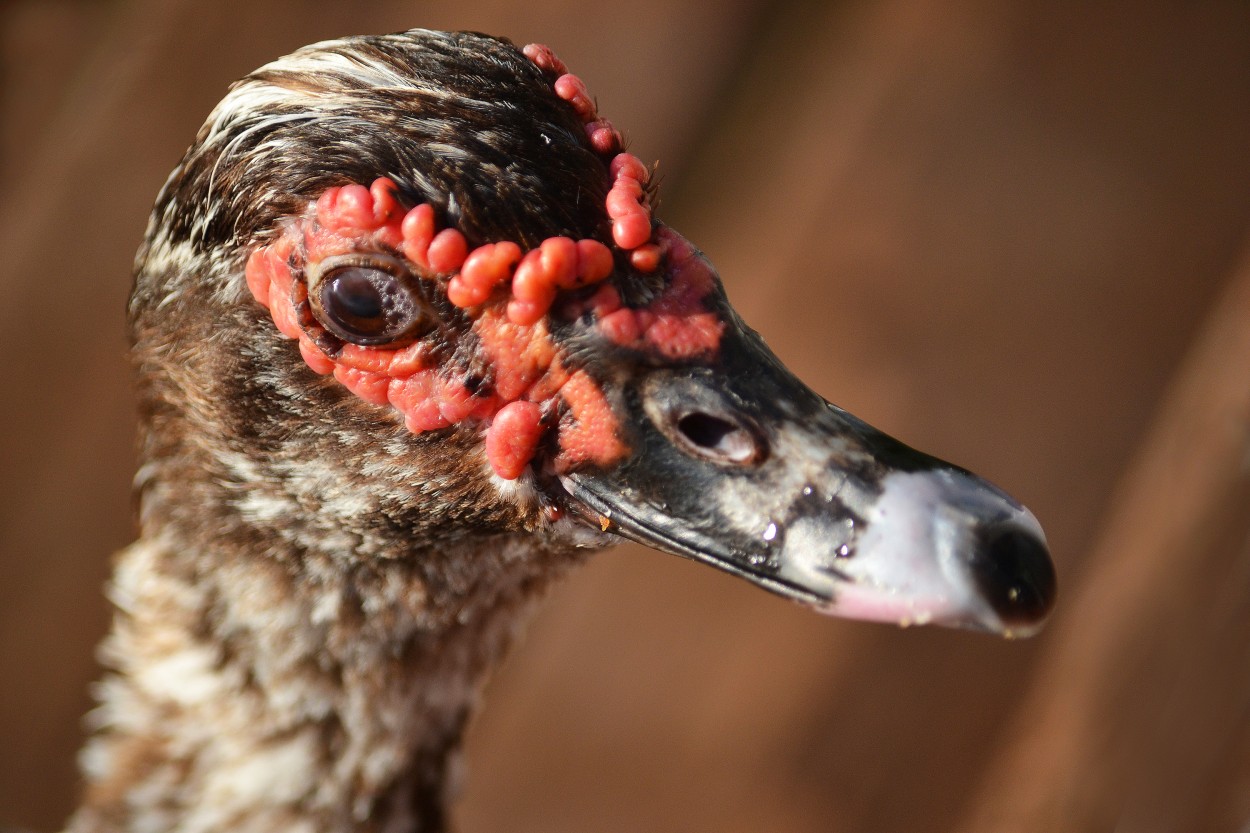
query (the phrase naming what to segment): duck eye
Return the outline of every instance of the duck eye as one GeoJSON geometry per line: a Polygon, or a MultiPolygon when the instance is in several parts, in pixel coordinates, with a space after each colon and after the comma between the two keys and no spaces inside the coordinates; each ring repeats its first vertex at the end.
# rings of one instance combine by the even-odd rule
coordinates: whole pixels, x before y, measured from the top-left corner
{"type": "Polygon", "coordinates": [[[414,285],[415,281],[400,262],[389,259],[330,261],[323,262],[314,280],[311,294],[315,316],[331,333],[350,343],[369,346],[388,345],[413,338],[430,328],[432,323],[426,304],[414,285]]]}

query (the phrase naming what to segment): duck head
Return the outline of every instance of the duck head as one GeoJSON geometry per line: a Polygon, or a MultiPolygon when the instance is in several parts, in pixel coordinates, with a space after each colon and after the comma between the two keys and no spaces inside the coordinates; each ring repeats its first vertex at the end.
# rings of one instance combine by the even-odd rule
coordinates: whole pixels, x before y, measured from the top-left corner
{"type": "MultiPolygon", "coordinates": [[[[825,613],[905,624],[932,622],[1024,636],[1039,628],[1054,601],[1055,579],[1041,528],[1030,512],[993,485],[953,465],[913,450],[829,403],[793,376],[732,310],[712,265],[689,241],[651,216],[655,193],[648,169],[623,149],[619,132],[598,113],[583,84],[544,46],[523,49],[479,35],[414,32],[317,44],[260,69],[231,89],[165,187],[142,252],[133,312],[140,351],[155,357],[184,310],[196,304],[221,306],[221,328],[200,340],[232,374],[266,390],[267,408],[252,407],[241,433],[277,449],[290,438],[275,426],[284,411],[300,415],[306,449],[336,446],[337,464],[317,476],[343,497],[322,514],[368,528],[368,513],[382,511],[400,534],[424,535],[433,523],[561,538],[579,546],[601,546],[620,536],[709,564],[825,613]],[[385,509],[396,493],[409,511],[385,509]]],[[[240,498],[255,519],[264,509],[256,499],[240,498]]]]}

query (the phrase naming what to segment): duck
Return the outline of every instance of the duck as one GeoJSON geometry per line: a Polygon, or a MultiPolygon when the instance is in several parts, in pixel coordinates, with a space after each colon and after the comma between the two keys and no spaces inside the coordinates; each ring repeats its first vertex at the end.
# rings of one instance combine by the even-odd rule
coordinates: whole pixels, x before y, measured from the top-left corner
{"type": "Polygon", "coordinates": [[[158,194],[136,262],[129,314],[140,418],[137,540],[118,556],[108,592],[115,611],[81,764],[85,788],[68,833],[445,831],[463,735],[488,679],[549,587],[594,553],[625,538],[720,569],[820,613],[906,625],[931,623],[1024,637],[1040,629],[1054,604],[1056,579],[1041,526],[1024,506],[985,479],[907,446],[830,403],[797,379],[732,309],[713,265],[695,246],[656,217],[657,183],[576,75],[547,47],[474,33],[415,30],[318,42],[261,67],[230,87],[158,194]]]}

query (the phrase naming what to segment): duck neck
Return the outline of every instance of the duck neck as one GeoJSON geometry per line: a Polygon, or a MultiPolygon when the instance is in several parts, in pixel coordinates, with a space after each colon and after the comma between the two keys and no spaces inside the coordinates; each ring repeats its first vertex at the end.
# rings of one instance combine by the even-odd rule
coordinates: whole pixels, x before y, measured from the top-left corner
{"type": "Polygon", "coordinates": [[[472,538],[402,558],[370,559],[251,546],[207,551],[172,533],[147,535],[121,555],[112,588],[118,614],[103,653],[113,671],[100,688],[102,703],[93,715],[95,734],[82,756],[88,785],[84,803],[69,825],[71,833],[154,831],[384,831],[394,833],[443,830],[450,767],[485,678],[504,654],[533,600],[570,559],[567,551],[541,551],[529,536],[505,535],[472,538]]]}

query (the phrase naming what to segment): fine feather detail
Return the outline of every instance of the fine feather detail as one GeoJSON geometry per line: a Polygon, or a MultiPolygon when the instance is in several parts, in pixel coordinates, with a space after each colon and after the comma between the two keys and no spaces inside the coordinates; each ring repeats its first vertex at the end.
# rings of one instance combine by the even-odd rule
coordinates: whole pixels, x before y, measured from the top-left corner
{"type": "MultiPolygon", "coordinates": [[[[142,469],[136,477],[142,538],[120,556],[111,594],[118,612],[101,656],[111,671],[99,687],[93,738],[83,752],[86,799],[68,827],[73,833],[204,831],[404,831],[441,829],[449,765],[488,670],[496,664],[535,600],[555,578],[609,538],[548,510],[530,475],[511,482],[491,476],[478,426],[461,425],[415,437],[395,416],[312,374],[248,292],[243,272],[247,255],[328,188],[390,176],[408,204],[428,203],[472,240],[511,239],[534,245],[552,236],[601,237],[610,172],[589,146],[577,115],[555,95],[543,73],[510,44],[478,34],[415,32],[327,41],[267,65],[231,87],[159,194],[139,255],[130,309],[140,401],[142,469]]],[[[447,347],[454,358],[473,348],[469,343],[447,347]]]]}

